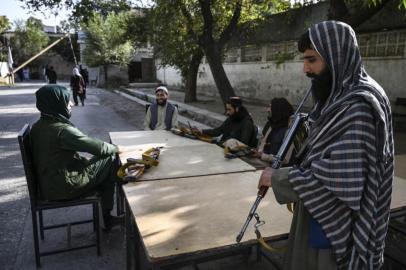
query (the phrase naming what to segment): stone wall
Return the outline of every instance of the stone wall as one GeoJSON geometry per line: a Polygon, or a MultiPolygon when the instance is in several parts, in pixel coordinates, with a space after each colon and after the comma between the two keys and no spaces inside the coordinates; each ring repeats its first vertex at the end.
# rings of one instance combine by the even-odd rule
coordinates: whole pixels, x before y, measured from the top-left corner
{"type": "MultiPolygon", "coordinates": [[[[298,103],[310,85],[308,79],[303,75],[300,57],[296,50],[296,41],[286,41],[259,46],[247,46],[231,49],[226,55],[224,67],[228,77],[237,95],[250,99],[262,102],[267,102],[274,97],[279,96],[287,97],[294,104],[298,103]]],[[[363,56],[365,68],[370,75],[383,86],[392,102],[401,97],[406,99],[406,93],[402,84],[403,77],[406,72],[406,31],[402,30],[373,33],[365,33],[358,36],[361,53],[363,56]]],[[[219,96],[208,64],[204,62],[199,68],[198,79],[198,92],[211,96],[219,96]]],[[[172,87],[178,88],[182,86],[182,81],[179,72],[171,67],[157,69],[157,78],[172,87]]]]}
{"type": "MultiPolygon", "coordinates": [[[[115,86],[126,85],[129,83],[128,74],[128,68],[127,66],[123,67],[116,65],[109,65],[107,70],[108,76],[108,82],[109,86],[115,86]]],[[[97,69],[92,70],[92,78],[97,76],[97,85],[100,86],[105,86],[104,73],[104,69],[103,67],[99,67],[98,71],[98,75],[96,75],[97,69]]],[[[93,80],[90,77],[89,80],[93,80]]]]}

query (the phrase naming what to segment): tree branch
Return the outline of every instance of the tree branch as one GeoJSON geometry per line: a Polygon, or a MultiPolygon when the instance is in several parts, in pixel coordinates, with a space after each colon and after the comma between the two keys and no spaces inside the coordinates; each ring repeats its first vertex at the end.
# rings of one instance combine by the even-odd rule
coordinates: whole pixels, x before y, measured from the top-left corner
{"type": "Polygon", "coordinates": [[[233,15],[229,23],[223,31],[220,36],[219,43],[220,47],[223,47],[231,37],[233,33],[237,30],[237,25],[240,18],[242,6],[242,0],[238,0],[236,3],[235,9],[234,10],[233,15]]]}
{"type": "Polygon", "coordinates": [[[204,22],[203,36],[200,39],[201,42],[211,42],[213,39],[212,33],[213,29],[213,16],[210,8],[211,4],[211,0],[199,0],[200,5],[204,22]]]}
{"type": "Polygon", "coordinates": [[[187,22],[187,31],[189,36],[197,42],[199,39],[198,35],[193,31],[193,19],[191,15],[188,11],[186,7],[183,2],[180,1],[179,3],[181,10],[181,11],[187,22]]]}
{"type": "Polygon", "coordinates": [[[377,13],[387,4],[393,0],[385,0],[377,1],[375,5],[367,7],[361,7],[357,6],[356,8],[351,9],[346,5],[344,0],[331,0],[330,5],[329,13],[328,15],[328,19],[333,20],[339,20],[347,23],[354,28],[360,25],[367,20],[377,13]]]}

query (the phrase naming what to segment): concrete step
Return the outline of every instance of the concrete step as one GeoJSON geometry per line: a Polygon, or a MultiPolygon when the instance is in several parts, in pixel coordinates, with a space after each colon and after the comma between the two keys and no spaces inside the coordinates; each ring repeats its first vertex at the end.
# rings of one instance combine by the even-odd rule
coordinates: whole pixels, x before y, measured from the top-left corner
{"type": "MultiPolygon", "coordinates": [[[[195,107],[178,101],[170,100],[171,103],[178,105],[178,108],[180,116],[185,117],[183,120],[189,121],[193,121],[204,125],[210,127],[215,127],[219,126],[226,120],[226,116],[221,114],[212,112],[207,110],[195,107]]],[[[126,96],[131,96],[136,98],[140,100],[140,104],[144,105],[148,103],[152,103],[155,102],[155,95],[146,93],[142,91],[125,87],[118,89],[116,93],[124,93],[128,95],[126,96]]]]}
{"type": "Polygon", "coordinates": [[[132,83],[129,83],[129,86],[135,88],[155,88],[157,85],[157,83],[155,82],[150,83],[148,82],[136,82],[132,83]]]}

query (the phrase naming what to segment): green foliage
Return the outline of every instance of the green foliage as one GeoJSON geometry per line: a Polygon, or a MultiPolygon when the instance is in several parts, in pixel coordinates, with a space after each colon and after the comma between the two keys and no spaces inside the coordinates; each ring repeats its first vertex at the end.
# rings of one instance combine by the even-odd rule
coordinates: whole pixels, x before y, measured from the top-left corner
{"type": "MultiPolygon", "coordinates": [[[[74,59],[71,46],[68,38],[64,38],[64,39],[55,45],[50,51],[52,51],[60,55],[64,60],[69,62],[74,63],[74,59]]],[[[80,57],[80,50],[79,45],[77,42],[77,35],[71,35],[71,39],[74,53],[75,53],[76,58],[80,57]]],[[[60,38],[58,37],[50,37],[50,39],[49,43],[51,43],[60,38]]],[[[76,59],[78,60],[76,61],[80,61],[80,59],[76,59]]]]}
{"type": "MultiPolygon", "coordinates": [[[[172,65],[177,67],[181,71],[182,75],[186,75],[191,57],[200,47],[199,43],[204,30],[204,26],[203,17],[199,1],[195,0],[155,0],[155,6],[150,14],[154,31],[153,35],[153,44],[162,65],[172,65]]],[[[290,3],[288,0],[242,0],[242,5],[241,14],[237,25],[244,24],[254,29],[258,22],[267,15],[285,10],[289,7],[290,3]]],[[[213,19],[212,29],[214,38],[219,39],[221,35],[231,20],[236,4],[240,1],[234,0],[226,1],[212,1],[210,7],[213,19]]]]}
{"type": "Polygon", "coordinates": [[[135,9],[130,12],[127,12],[126,21],[126,27],[124,37],[132,43],[134,47],[146,47],[146,45],[152,32],[150,28],[151,24],[149,13],[151,12],[145,9],[135,9]]]}
{"type": "MultiPolygon", "coordinates": [[[[7,42],[3,42],[6,41],[0,35],[0,62],[4,62],[7,61],[7,57],[8,51],[7,42]]],[[[10,23],[7,17],[5,16],[0,16],[0,34],[10,29],[10,23]]]]}
{"type": "MultiPolygon", "coordinates": [[[[366,5],[370,6],[374,6],[378,5],[382,3],[382,0],[363,0],[362,2],[366,5]]],[[[406,0],[398,0],[399,2],[399,9],[406,9],[406,0]]],[[[353,2],[357,2],[354,0],[346,0],[346,2],[350,3],[353,2]]]]}
{"type": "Polygon", "coordinates": [[[42,11],[51,9],[57,14],[60,9],[64,8],[71,11],[71,19],[77,23],[83,22],[86,23],[91,20],[94,14],[100,14],[104,17],[113,12],[117,13],[130,10],[131,4],[129,0],[62,0],[18,0],[24,3],[30,9],[36,11],[42,11]]]}
{"type": "Polygon", "coordinates": [[[47,35],[43,32],[42,25],[41,21],[31,17],[25,22],[21,21],[15,21],[15,34],[10,41],[13,53],[14,62],[20,63],[23,61],[27,60],[34,55],[44,48],[45,48],[48,43],[49,39],[47,35]],[[29,46],[26,45],[29,44],[29,46]]]}
{"type": "Polygon", "coordinates": [[[4,33],[2,32],[9,30],[10,28],[10,23],[7,17],[5,16],[0,16],[0,33],[4,33]]]}
{"type": "MultiPolygon", "coordinates": [[[[156,2],[156,6],[149,15],[150,20],[152,23],[152,28],[154,31],[151,35],[156,55],[161,61],[161,66],[166,66],[168,65],[177,67],[181,72],[182,77],[185,78],[187,74],[190,60],[195,50],[199,49],[197,37],[188,30],[192,30],[195,31],[197,29],[191,29],[202,22],[197,22],[193,25],[188,24],[187,19],[182,14],[180,8],[170,4],[174,1],[158,0],[156,2]]],[[[189,6],[190,9],[195,8],[190,5],[189,6]]]]}
{"type": "Polygon", "coordinates": [[[96,66],[112,64],[124,65],[128,64],[134,52],[134,49],[131,43],[127,38],[127,31],[129,16],[132,16],[127,12],[123,13],[111,13],[105,18],[98,14],[93,14],[92,19],[87,24],[82,27],[86,35],[86,47],[83,53],[84,61],[91,66],[96,66]]]}

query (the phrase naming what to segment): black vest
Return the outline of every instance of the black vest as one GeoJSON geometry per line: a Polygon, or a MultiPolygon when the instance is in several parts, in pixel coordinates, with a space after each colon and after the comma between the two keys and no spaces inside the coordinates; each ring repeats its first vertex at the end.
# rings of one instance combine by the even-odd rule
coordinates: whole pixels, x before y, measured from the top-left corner
{"type": "MultiPolygon", "coordinates": [[[[175,110],[175,106],[170,103],[167,103],[165,118],[164,122],[166,127],[166,130],[170,130],[172,127],[172,120],[173,114],[175,110]]],[[[158,105],[156,104],[152,104],[150,107],[151,116],[150,125],[150,129],[153,130],[155,129],[157,123],[158,111],[158,105]]]]}

